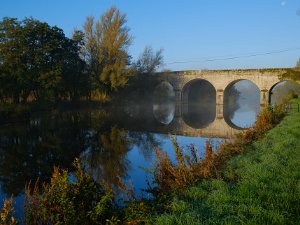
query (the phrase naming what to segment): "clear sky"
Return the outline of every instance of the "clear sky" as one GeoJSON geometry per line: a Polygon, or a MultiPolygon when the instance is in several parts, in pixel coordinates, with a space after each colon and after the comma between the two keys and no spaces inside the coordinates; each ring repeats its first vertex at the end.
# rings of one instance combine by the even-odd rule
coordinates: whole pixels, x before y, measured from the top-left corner
{"type": "Polygon", "coordinates": [[[19,18],[32,17],[62,28],[67,36],[70,36],[74,27],[81,29],[86,17],[92,15],[97,18],[111,6],[117,6],[121,12],[127,14],[127,24],[134,39],[133,44],[130,48],[130,53],[135,60],[147,44],[155,49],[164,48],[165,69],[177,70],[210,69],[245,68],[293,67],[300,56],[300,0],[162,0],[43,0],[0,0],[0,18],[6,16],[19,18]]]}

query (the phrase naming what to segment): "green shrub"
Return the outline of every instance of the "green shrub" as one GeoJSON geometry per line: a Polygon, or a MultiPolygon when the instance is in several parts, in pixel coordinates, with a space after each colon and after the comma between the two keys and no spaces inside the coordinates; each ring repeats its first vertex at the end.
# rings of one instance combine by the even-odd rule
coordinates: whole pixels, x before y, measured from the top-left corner
{"type": "Polygon", "coordinates": [[[92,177],[85,174],[78,161],[74,163],[76,170],[72,177],[67,171],[55,167],[49,184],[44,184],[40,192],[38,189],[36,184],[32,190],[28,185],[26,189],[25,210],[25,220],[26,224],[105,224],[107,220],[111,220],[114,215],[114,199],[112,193],[105,193],[102,187],[93,181],[92,177]]]}

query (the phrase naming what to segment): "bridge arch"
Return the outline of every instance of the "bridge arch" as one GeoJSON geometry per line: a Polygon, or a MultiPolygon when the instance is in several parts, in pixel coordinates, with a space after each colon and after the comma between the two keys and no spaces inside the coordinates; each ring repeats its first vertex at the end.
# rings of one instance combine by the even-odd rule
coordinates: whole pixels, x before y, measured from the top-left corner
{"type": "Polygon", "coordinates": [[[197,129],[206,127],[215,120],[216,116],[216,90],[214,86],[208,81],[204,79],[193,79],[185,84],[182,90],[182,109],[181,109],[183,121],[189,126],[197,129]]]}
{"type": "Polygon", "coordinates": [[[280,84],[281,83],[286,81],[288,80],[283,80],[285,81],[280,81],[272,85],[269,90],[268,97],[268,104],[271,104],[272,96],[274,88],[280,84]]]}
{"type": "Polygon", "coordinates": [[[175,89],[174,87],[169,81],[163,80],[155,86],[153,93],[154,97],[175,97],[175,89]]]}
{"type": "Polygon", "coordinates": [[[256,82],[251,79],[243,78],[239,78],[241,79],[236,79],[232,81],[229,82],[226,86],[224,90],[224,92],[230,88],[234,85],[238,83],[238,82],[245,81],[249,82],[256,87],[258,91],[260,91],[260,87],[259,86],[256,82]]]}
{"type": "MultiPolygon", "coordinates": [[[[190,91],[196,91],[194,90],[190,90],[194,87],[198,85],[199,86],[204,85],[210,89],[209,91],[214,91],[211,93],[216,93],[216,89],[214,85],[209,81],[207,79],[198,78],[190,80],[186,83],[185,83],[182,89],[182,101],[186,104],[191,96],[189,95],[190,93],[190,91]]],[[[200,90],[199,90],[200,93],[206,91],[200,90]]]]}
{"type": "Polygon", "coordinates": [[[260,109],[260,96],[261,92],[259,87],[253,81],[246,79],[238,79],[229,83],[226,87],[224,91],[223,108],[223,113],[224,119],[228,125],[237,129],[243,129],[252,126],[256,120],[256,116],[260,109]]]}
{"type": "Polygon", "coordinates": [[[162,81],[155,87],[153,95],[153,115],[156,120],[160,123],[166,125],[171,123],[174,118],[175,114],[175,91],[173,86],[167,81],[162,81]]]}
{"type": "Polygon", "coordinates": [[[285,79],[278,82],[277,82],[270,87],[268,98],[268,102],[269,104],[280,103],[281,100],[286,97],[290,94],[295,94],[299,95],[300,93],[300,84],[295,81],[289,79],[285,79]]]}

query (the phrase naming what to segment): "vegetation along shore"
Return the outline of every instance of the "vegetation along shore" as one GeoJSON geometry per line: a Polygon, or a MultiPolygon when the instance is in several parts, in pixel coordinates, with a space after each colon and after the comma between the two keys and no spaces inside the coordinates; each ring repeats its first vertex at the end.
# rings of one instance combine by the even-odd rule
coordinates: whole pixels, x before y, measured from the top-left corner
{"type": "MultiPolygon", "coordinates": [[[[123,189],[121,194],[106,186],[95,183],[91,177],[85,174],[78,161],[73,162],[77,172],[70,174],[66,171],[55,167],[50,182],[39,186],[38,181],[35,185],[29,184],[26,188],[24,219],[26,224],[141,224],[289,224],[298,224],[300,217],[298,208],[300,201],[299,171],[300,145],[300,127],[299,112],[292,109],[284,118],[285,112],[283,105],[272,108],[266,108],[258,115],[255,125],[238,137],[234,143],[223,143],[218,150],[213,151],[211,145],[207,142],[205,159],[198,158],[196,150],[193,146],[189,146],[189,154],[174,142],[174,149],[176,153],[176,159],[173,163],[162,150],[156,150],[157,160],[151,172],[153,176],[153,184],[149,184],[148,192],[152,193],[152,198],[139,198],[120,180],[120,185],[123,189]],[[117,204],[117,198],[122,198],[123,204],[117,204]]],[[[13,198],[5,201],[4,206],[1,211],[1,224],[16,224],[20,223],[14,217],[13,198]]],[[[293,103],[300,104],[300,99],[292,99],[293,103]]]]}

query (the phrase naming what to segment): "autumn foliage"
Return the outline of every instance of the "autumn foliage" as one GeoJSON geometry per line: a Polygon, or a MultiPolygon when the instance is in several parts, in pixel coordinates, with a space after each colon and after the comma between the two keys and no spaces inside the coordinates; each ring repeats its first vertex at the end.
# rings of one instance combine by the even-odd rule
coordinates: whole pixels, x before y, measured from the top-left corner
{"type": "Polygon", "coordinates": [[[156,149],[156,156],[157,160],[152,171],[154,178],[154,182],[160,192],[166,192],[174,190],[179,190],[186,186],[193,184],[202,179],[218,178],[222,178],[228,161],[235,156],[244,152],[244,146],[250,144],[254,141],[262,137],[264,133],[272,128],[277,124],[278,124],[285,114],[284,104],[263,109],[258,115],[254,126],[241,134],[237,137],[234,143],[226,142],[219,145],[219,149],[214,150],[210,141],[206,142],[204,160],[197,156],[200,155],[194,145],[189,146],[186,153],[184,153],[183,148],[179,147],[175,140],[173,142],[176,155],[175,162],[172,162],[167,153],[160,149],[156,149]]]}

